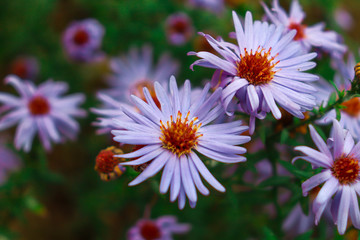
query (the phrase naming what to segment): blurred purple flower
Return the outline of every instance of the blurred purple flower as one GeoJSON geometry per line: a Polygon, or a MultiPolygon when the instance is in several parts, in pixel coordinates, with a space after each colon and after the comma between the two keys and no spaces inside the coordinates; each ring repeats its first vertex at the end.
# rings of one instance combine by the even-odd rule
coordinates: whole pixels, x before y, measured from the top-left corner
{"type": "Polygon", "coordinates": [[[201,8],[207,10],[208,10],[216,14],[220,14],[224,9],[224,0],[190,0],[188,1],[190,5],[197,8],[201,8]]]}
{"type": "Polygon", "coordinates": [[[0,185],[4,184],[7,178],[7,176],[9,173],[19,169],[21,165],[21,162],[19,158],[9,149],[1,142],[0,145],[0,185]]]}
{"type": "Polygon", "coordinates": [[[115,99],[126,103],[130,103],[130,96],[133,95],[145,100],[142,91],[143,87],[147,87],[152,95],[154,95],[153,84],[156,81],[162,84],[166,84],[170,76],[176,74],[178,67],[178,63],[171,58],[168,54],[163,54],[160,59],[156,67],[152,66],[153,59],[152,48],[148,46],[144,46],[141,50],[134,48],[130,50],[127,56],[122,56],[111,60],[111,67],[113,74],[108,78],[108,82],[112,89],[102,91],[115,99]]]}
{"type": "Polygon", "coordinates": [[[338,230],[341,235],[345,233],[349,216],[355,228],[360,228],[360,214],[357,194],[360,194],[360,167],[359,163],[360,155],[360,142],[355,145],[354,141],[350,134],[346,133],[337,120],[333,120],[333,127],[332,131],[333,147],[328,146],[314,128],[310,124],[310,133],[313,140],[319,151],[306,146],[299,146],[294,149],[300,151],[306,155],[297,157],[292,160],[303,159],[309,162],[315,167],[322,167],[323,169],[320,173],[312,177],[303,183],[302,186],[304,196],[308,195],[311,190],[324,183],[314,201],[312,209],[315,214],[315,224],[318,223],[327,205],[331,203],[331,211],[334,222],[337,226],[338,230]]]}
{"type": "Polygon", "coordinates": [[[244,30],[235,12],[233,12],[233,17],[238,45],[216,40],[207,34],[203,34],[210,44],[223,58],[220,58],[208,52],[190,52],[189,55],[195,55],[203,59],[195,61],[191,66],[191,70],[196,65],[216,69],[212,82],[213,86],[217,80],[217,86],[225,88],[222,94],[222,99],[224,107],[228,112],[228,107],[234,96],[239,100],[239,110],[250,115],[250,133],[254,133],[255,121],[255,117],[263,119],[267,112],[271,111],[276,119],[281,119],[281,113],[276,103],[293,115],[299,118],[304,118],[303,112],[312,109],[315,105],[315,99],[312,95],[316,90],[307,83],[318,79],[318,77],[312,74],[301,72],[313,68],[316,64],[308,60],[315,58],[317,53],[302,54],[301,47],[297,42],[293,41],[296,31],[291,31],[283,36],[283,27],[258,21],[253,22],[252,16],[250,12],[246,13],[244,30]]]}
{"type": "Polygon", "coordinates": [[[72,117],[82,117],[86,115],[85,111],[76,107],[84,101],[84,94],[75,94],[65,97],[60,96],[67,91],[68,87],[66,83],[62,82],[54,82],[50,80],[41,84],[37,88],[32,82],[24,81],[13,75],[9,75],[6,79],[6,83],[11,84],[17,91],[20,95],[20,98],[4,92],[0,93],[0,102],[3,103],[2,112],[6,112],[0,119],[0,130],[8,128],[14,125],[19,124],[17,128],[15,139],[15,145],[17,149],[23,149],[27,152],[30,151],[34,135],[38,132],[41,141],[46,150],[50,150],[51,146],[50,141],[57,143],[61,142],[65,137],[74,139],[79,129],[79,125],[72,117]]]}
{"type": "Polygon", "coordinates": [[[334,18],[338,25],[343,29],[347,31],[351,29],[352,28],[354,24],[354,20],[352,16],[346,9],[342,8],[336,8],[336,9],[334,13],[334,18]]]}
{"type": "Polygon", "coordinates": [[[33,80],[37,77],[39,70],[39,65],[37,60],[35,57],[27,56],[20,56],[22,57],[17,57],[11,64],[10,69],[10,73],[13,74],[17,75],[18,77],[22,79],[33,80]]]}
{"type": "Polygon", "coordinates": [[[194,30],[191,19],[184,13],[177,13],[170,15],[166,20],[165,26],[166,30],[166,35],[169,43],[175,45],[182,45],[189,41],[192,36],[193,36],[194,32],[194,30]]]}
{"type": "Polygon", "coordinates": [[[127,240],[169,240],[173,239],[171,234],[184,234],[190,231],[191,227],[189,224],[179,223],[177,222],[177,218],[174,216],[163,216],[153,220],[149,219],[141,219],[137,221],[136,225],[129,229],[127,233],[127,240]]]}
{"type": "Polygon", "coordinates": [[[191,207],[195,207],[197,200],[197,193],[196,188],[204,195],[208,195],[209,191],[201,181],[200,174],[213,188],[224,193],[225,188],[213,177],[195,151],[219,162],[228,163],[235,163],[247,161],[245,157],[238,155],[246,153],[246,149],[236,145],[248,142],[251,137],[239,135],[247,130],[248,126],[241,126],[241,121],[235,121],[228,123],[208,125],[223,113],[223,107],[217,104],[221,94],[221,87],[207,98],[210,85],[206,85],[196,102],[191,102],[191,89],[189,80],[185,82],[183,91],[179,92],[174,76],[170,80],[170,94],[156,81],[154,85],[157,98],[160,103],[161,109],[156,105],[151,96],[148,89],[144,87],[145,102],[136,96],[132,96],[134,103],[142,114],[123,108],[123,112],[132,120],[115,119],[114,122],[119,130],[113,130],[114,140],[126,144],[142,145],[143,147],[137,151],[117,156],[125,158],[138,158],[135,160],[122,163],[120,165],[138,165],[146,163],[150,163],[141,174],[132,181],[129,186],[136,185],[153,176],[164,167],[160,185],[160,193],[165,194],[170,189],[170,201],[174,201],[178,198],[179,209],[184,209],[187,195],[191,207]]]}
{"type": "Polygon", "coordinates": [[[347,47],[339,42],[339,36],[336,32],[332,31],[324,31],[325,24],[319,23],[310,27],[302,24],[305,14],[302,9],[302,8],[297,0],[293,0],[290,9],[289,16],[284,9],[280,7],[278,0],[274,0],[272,6],[272,12],[263,2],[263,6],[267,16],[275,25],[280,26],[285,26],[288,31],[295,30],[297,31],[295,37],[294,35],[294,40],[299,42],[306,53],[310,51],[312,46],[316,47],[320,47],[325,50],[331,53],[335,53],[335,52],[343,54],[347,49],[347,47]]]}
{"type": "Polygon", "coordinates": [[[62,40],[64,48],[67,54],[72,60],[79,61],[87,62],[96,61],[103,58],[104,54],[100,50],[101,45],[104,34],[104,29],[102,25],[98,21],[94,19],[84,19],[86,20],[76,21],[72,22],[67,28],[63,34],[62,40]]]}

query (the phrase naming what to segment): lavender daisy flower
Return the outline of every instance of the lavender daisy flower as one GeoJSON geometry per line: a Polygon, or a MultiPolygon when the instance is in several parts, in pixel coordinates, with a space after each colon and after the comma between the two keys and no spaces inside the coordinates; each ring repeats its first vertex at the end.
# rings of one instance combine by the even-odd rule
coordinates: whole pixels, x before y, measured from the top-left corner
{"type": "Polygon", "coordinates": [[[111,87],[112,88],[103,92],[115,99],[129,104],[131,95],[135,95],[145,100],[142,91],[143,87],[147,87],[152,95],[154,95],[153,84],[156,81],[166,85],[168,80],[171,75],[176,73],[178,69],[178,63],[170,58],[168,54],[163,54],[160,59],[156,67],[152,66],[153,57],[152,52],[152,48],[148,46],[145,46],[140,50],[133,48],[129,51],[128,55],[117,58],[111,59],[111,67],[113,74],[108,78],[108,82],[111,87]]]}
{"type": "Polygon", "coordinates": [[[149,219],[141,219],[137,221],[136,225],[129,229],[127,236],[127,240],[146,240],[150,239],[165,240],[171,240],[173,234],[184,234],[190,231],[191,227],[189,224],[179,223],[177,222],[177,218],[174,216],[163,216],[153,220],[149,219]]]}
{"type": "Polygon", "coordinates": [[[348,221],[349,216],[355,228],[360,228],[360,214],[357,194],[360,194],[360,168],[359,161],[360,143],[355,144],[353,139],[350,134],[346,134],[344,129],[342,128],[337,120],[333,120],[333,128],[332,147],[328,146],[310,124],[310,133],[313,140],[319,151],[313,149],[306,146],[299,146],[294,149],[300,151],[306,155],[297,157],[292,160],[303,159],[309,162],[315,167],[322,167],[323,169],[320,173],[312,177],[303,183],[302,186],[304,197],[308,194],[310,190],[324,183],[316,197],[313,203],[313,211],[315,214],[315,225],[319,222],[321,216],[325,209],[327,204],[331,204],[331,212],[335,223],[340,234],[344,234],[348,221]]]}
{"type": "Polygon", "coordinates": [[[284,9],[279,6],[278,0],[274,0],[272,6],[272,12],[263,2],[263,6],[267,16],[272,22],[278,26],[285,26],[287,29],[287,31],[296,30],[296,35],[294,36],[294,40],[299,42],[305,52],[309,52],[312,47],[320,47],[325,50],[332,53],[344,53],[348,49],[345,45],[338,43],[339,36],[336,32],[332,31],[324,31],[324,25],[322,22],[312,26],[307,26],[302,24],[305,14],[302,9],[302,8],[297,0],[293,0],[290,9],[289,16],[284,9]]]}
{"type": "Polygon", "coordinates": [[[15,139],[15,145],[17,149],[24,149],[27,153],[31,149],[33,138],[37,132],[42,143],[46,150],[51,150],[50,140],[56,143],[63,141],[64,137],[74,139],[79,129],[79,125],[72,117],[82,117],[86,115],[85,111],[76,107],[84,101],[84,96],[81,94],[75,94],[64,97],[60,97],[68,88],[67,84],[63,82],[54,82],[50,80],[41,84],[37,88],[32,82],[24,81],[13,75],[9,75],[4,81],[12,86],[19,92],[20,98],[4,92],[0,93],[0,102],[3,103],[2,112],[6,112],[0,119],[0,130],[6,129],[14,125],[19,124],[17,128],[15,139]]]}
{"type": "Polygon", "coordinates": [[[297,31],[291,31],[283,36],[283,27],[258,21],[253,22],[251,12],[246,13],[244,30],[237,15],[233,11],[233,17],[238,45],[216,40],[207,34],[203,34],[210,44],[223,58],[220,58],[208,52],[190,52],[189,55],[195,55],[203,59],[195,61],[191,66],[191,70],[195,65],[216,69],[212,82],[218,81],[218,86],[223,87],[222,99],[225,109],[228,110],[228,107],[234,96],[238,99],[239,105],[239,110],[250,115],[250,132],[253,133],[255,117],[260,118],[264,118],[267,112],[271,111],[276,119],[281,119],[281,113],[276,103],[293,115],[299,118],[304,118],[303,112],[312,109],[315,105],[315,98],[311,95],[317,90],[307,83],[318,79],[318,77],[312,74],[301,72],[313,68],[316,64],[308,60],[315,58],[317,53],[302,54],[300,45],[292,40],[297,31]]]}
{"type": "Polygon", "coordinates": [[[34,57],[27,56],[23,56],[21,57],[17,57],[11,64],[10,69],[10,73],[16,75],[22,79],[34,79],[37,77],[39,70],[39,65],[37,59],[34,57]]]}
{"type": "Polygon", "coordinates": [[[209,191],[201,181],[200,175],[213,187],[219,191],[224,192],[225,188],[213,177],[199,157],[198,153],[217,161],[225,163],[235,163],[247,161],[245,157],[238,155],[245,153],[246,149],[236,145],[248,142],[251,137],[239,135],[249,128],[241,125],[241,120],[228,123],[208,125],[224,112],[222,106],[216,104],[221,95],[221,87],[208,97],[209,84],[207,84],[195,102],[191,102],[191,88],[188,79],[184,85],[184,89],[180,94],[174,76],[170,80],[170,96],[157,81],[154,85],[156,96],[159,101],[161,108],[156,105],[148,89],[144,88],[146,102],[135,96],[132,96],[134,103],[141,113],[122,108],[124,112],[132,121],[125,121],[121,119],[115,119],[114,123],[122,130],[113,130],[114,140],[121,143],[145,146],[136,151],[118,156],[125,158],[136,158],[136,160],[125,162],[120,165],[138,165],[150,163],[141,174],[128,185],[136,185],[153,176],[164,168],[160,184],[160,191],[163,195],[170,189],[170,201],[174,201],[178,198],[179,209],[184,209],[187,195],[191,207],[195,207],[197,200],[197,193],[196,188],[204,195],[208,195],[209,191]]]}
{"type": "Polygon", "coordinates": [[[0,162],[0,185],[4,184],[4,183],[6,180],[9,173],[14,171],[18,170],[21,165],[21,161],[20,160],[11,150],[6,147],[5,147],[4,143],[0,143],[0,157],[1,155],[0,162]]]}
{"type": "Polygon", "coordinates": [[[184,13],[177,13],[170,15],[166,20],[166,35],[169,43],[175,45],[182,45],[189,41],[189,39],[193,36],[194,32],[193,26],[190,18],[184,13]]]}
{"type": "Polygon", "coordinates": [[[62,40],[64,48],[68,56],[72,59],[76,61],[82,61],[87,62],[94,61],[98,60],[102,58],[104,54],[99,50],[101,46],[102,41],[104,34],[104,29],[102,25],[95,19],[84,19],[86,20],[76,21],[71,23],[67,28],[63,34],[62,40]]]}

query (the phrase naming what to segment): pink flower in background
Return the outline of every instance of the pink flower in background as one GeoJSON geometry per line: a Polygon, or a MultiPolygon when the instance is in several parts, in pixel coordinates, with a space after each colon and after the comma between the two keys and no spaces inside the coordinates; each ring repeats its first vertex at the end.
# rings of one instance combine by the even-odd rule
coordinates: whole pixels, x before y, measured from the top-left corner
{"type": "Polygon", "coordinates": [[[88,62],[95,61],[101,59],[104,55],[100,50],[101,45],[104,34],[104,29],[102,25],[98,21],[94,19],[84,19],[86,20],[76,21],[72,22],[67,28],[63,34],[62,40],[64,49],[67,54],[72,60],[79,61],[88,62]]]}
{"type": "Polygon", "coordinates": [[[310,178],[302,184],[303,193],[306,197],[310,191],[319,185],[323,184],[314,201],[312,207],[315,217],[315,224],[317,224],[328,204],[331,204],[331,211],[334,222],[337,226],[338,230],[341,235],[345,233],[349,216],[355,228],[360,228],[360,215],[358,199],[358,195],[360,195],[360,167],[359,163],[360,157],[360,141],[355,145],[354,141],[351,135],[342,128],[337,120],[333,120],[332,146],[327,145],[314,128],[310,124],[310,133],[313,140],[319,151],[306,146],[299,146],[294,149],[300,151],[306,155],[297,157],[292,160],[303,159],[312,164],[315,168],[320,167],[324,170],[310,178]]]}
{"type": "Polygon", "coordinates": [[[184,234],[190,231],[191,227],[190,224],[180,223],[177,222],[177,218],[174,216],[163,216],[156,219],[142,219],[138,220],[136,224],[127,232],[127,240],[169,240],[173,239],[172,234],[184,234]]]}
{"type": "Polygon", "coordinates": [[[224,0],[189,0],[189,4],[194,7],[204,9],[212,12],[216,14],[219,14],[224,11],[224,0]]]}
{"type": "Polygon", "coordinates": [[[312,47],[320,47],[325,50],[332,53],[339,53],[343,54],[347,49],[347,47],[339,42],[339,36],[336,32],[332,31],[324,31],[325,26],[324,23],[319,23],[312,26],[308,26],[302,23],[305,17],[305,14],[301,6],[297,0],[293,0],[291,5],[289,14],[287,14],[283,8],[279,4],[279,0],[274,0],[272,6],[271,10],[263,3],[264,8],[267,16],[275,25],[280,26],[284,26],[287,28],[287,32],[293,30],[297,31],[295,37],[294,35],[294,40],[299,42],[305,52],[309,52],[312,47]]]}
{"type": "Polygon", "coordinates": [[[0,118],[0,130],[6,129],[14,125],[18,124],[15,139],[15,145],[17,149],[24,149],[27,153],[31,149],[33,138],[37,132],[43,145],[46,150],[50,150],[51,146],[50,141],[57,143],[61,142],[66,138],[74,139],[79,129],[79,124],[72,118],[85,116],[86,112],[78,107],[85,99],[84,94],[75,94],[64,97],[60,96],[68,90],[68,85],[64,82],[54,82],[50,79],[36,87],[32,82],[24,81],[13,75],[6,77],[6,82],[14,87],[20,95],[19,97],[3,92],[0,93],[0,103],[2,103],[2,114],[0,118]]]}
{"type": "Polygon", "coordinates": [[[11,63],[10,68],[10,73],[13,74],[17,75],[18,77],[22,79],[33,80],[37,77],[39,70],[39,65],[37,60],[35,57],[27,56],[20,56],[22,57],[18,57],[11,63]]]}
{"type": "Polygon", "coordinates": [[[336,8],[335,12],[334,13],[334,18],[338,25],[343,29],[347,31],[351,29],[352,28],[354,24],[354,20],[352,15],[344,8],[336,8]]]}
{"type": "Polygon", "coordinates": [[[192,36],[193,36],[194,32],[194,30],[191,19],[184,13],[177,13],[170,15],[166,20],[165,26],[166,30],[166,35],[169,43],[175,45],[182,45],[189,41],[192,36]]]}
{"type": "Polygon", "coordinates": [[[8,174],[19,169],[21,165],[21,162],[19,158],[9,149],[1,142],[0,145],[0,185],[1,185],[6,181],[8,174]]]}

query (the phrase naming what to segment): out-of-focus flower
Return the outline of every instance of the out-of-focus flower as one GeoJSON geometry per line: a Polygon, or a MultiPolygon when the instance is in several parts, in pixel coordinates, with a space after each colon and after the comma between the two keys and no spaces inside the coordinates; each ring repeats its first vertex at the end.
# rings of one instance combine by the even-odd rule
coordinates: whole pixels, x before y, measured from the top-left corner
{"type": "MultiPolygon", "coordinates": [[[[340,112],[341,116],[340,121],[340,125],[349,130],[354,138],[359,139],[360,133],[360,97],[355,97],[341,104],[343,107],[340,112]]],[[[333,66],[337,68],[337,72],[335,76],[334,82],[338,89],[343,90],[350,90],[352,82],[355,76],[355,70],[354,72],[355,62],[355,57],[350,53],[346,63],[341,59],[337,59],[333,62],[333,66]]],[[[335,108],[327,113],[324,117],[316,123],[323,124],[328,124],[332,122],[332,120],[336,118],[336,113],[335,108]]],[[[324,84],[322,89],[323,95],[322,97],[325,103],[329,97],[331,93],[331,91],[325,92],[324,93],[324,89],[332,89],[333,93],[335,91],[334,87],[330,83],[324,84]]]]}
{"type": "Polygon", "coordinates": [[[193,36],[194,32],[194,30],[191,19],[184,13],[177,13],[170,15],[166,20],[165,27],[166,35],[169,43],[175,45],[182,45],[189,41],[192,36],[193,36]]]}
{"type": "Polygon", "coordinates": [[[303,193],[305,196],[314,188],[324,183],[316,197],[313,203],[313,211],[315,214],[315,224],[318,223],[327,205],[331,203],[331,211],[334,221],[337,226],[338,230],[341,235],[345,232],[349,216],[355,228],[360,228],[360,214],[357,194],[360,194],[360,167],[359,163],[360,155],[360,142],[355,145],[354,141],[351,135],[342,128],[337,120],[333,120],[333,133],[332,135],[333,147],[329,147],[310,124],[310,133],[313,140],[319,151],[306,146],[299,146],[294,149],[300,151],[306,156],[295,157],[293,161],[300,159],[304,159],[313,165],[313,167],[322,167],[323,169],[320,173],[310,178],[302,184],[303,193]]]}
{"type": "Polygon", "coordinates": [[[6,180],[9,173],[15,171],[19,169],[21,165],[21,162],[19,158],[9,149],[1,142],[0,143],[0,185],[2,185],[6,180]]]}
{"type": "Polygon", "coordinates": [[[140,51],[133,47],[129,52],[127,56],[111,59],[111,67],[113,74],[108,78],[108,82],[111,87],[111,89],[103,91],[113,98],[126,103],[130,103],[130,96],[133,95],[145,100],[142,90],[145,86],[149,89],[151,94],[155,95],[153,84],[155,81],[166,85],[169,77],[177,72],[178,68],[178,63],[171,58],[168,54],[163,54],[155,68],[152,64],[153,60],[152,48],[148,46],[144,46],[140,51]]]}
{"type": "Polygon", "coordinates": [[[339,36],[336,32],[332,31],[324,31],[324,27],[325,27],[323,23],[319,23],[312,26],[307,26],[302,23],[305,17],[305,13],[303,12],[302,8],[297,0],[293,0],[290,9],[289,16],[284,9],[280,7],[278,0],[274,0],[272,6],[272,11],[263,3],[264,8],[267,16],[272,22],[278,26],[285,26],[287,29],[287,31],[296,30],[296,35],[294,36],[294,40],[299,42],[305,52],[309,52],[313,46],[316,47],[320,47],[325,50],[331,53],[345,53],[347,47],[339,42],[339,36]]]}
{"type": "Polygon", "coordinates": [[[190,231],[191,227],[190,224],[180,223],[177,222],[177,218],[174,216],[163,216],[153,220],[151,219],[142,219],[138,220],[136,224],[127,232],[127,240],[169,240],[173,239],[172,234],[184,234],[190,231]]]}
{"type": "Polygon", "coordinates": [[[218,86],[223,87],[222,99],[225,109],[228,110],[228,107],[234,96],[239,100],[239,110],[250,115],[250,133],[254,133],[255,121],[255,117],[264,118],[267,112],[271,111],[276,119],[281,119],[281,113],[276,103],[293,115],[299,118],[304,118],[303,112],[312,109],[315,105],[315,99],[312,95],[316,90],[307,83],[318,79],[318,77],[312,74],[301,72],[313,68],[316,64],[310,60],[316,57],[316,53],[302,54],[301,47],[297,42],[293,41],[296,31],[291,31],[283,36],[283,26],[268,25],[268,23],[257,21],[253,22],[251,13],[247,11],[245,20],[244,29],[235,12],[233,12],[233,17],[238,45],[216,40],[207,34],[203,34],[210,44],[223,58],[220,58],[208,52],[190,52],[189,55],[195,55],[203,59],[195,61],[191,66],[191,69],[195,65],[216,69],[212,82],[218,81],[218,86]]]}
{"type": "Polygon", "coordinates": [[[152,66],[153,57],[152,54],[152,49],[148,46],[144,46],[141,51],[135,48],[131,49],[128,55],[120,58],[114,58],[111,62],[111,67],[114,74],[107,78],[111,88],[98,93],[97,98],[102,102],[102,106],[98,108],[92,108],[91,111],[100,116],[94,125],[100,127],[97,133],[106,133],[115,128],[112,119],[122,117],[126,119],[127,117],[121,110],[123,107],[129,109],[133,108],[135,110],[137,109],[132,106],[130,95],[134,95],[146,101],[145,97],[143,93],[143,88],[147,87],[156,104],[159,106],[153,85],[155,81],[159,82],[166,88],[169,77],[177,72],[178,64],[166,54],[162,55],[156,67],[152,66]]]}
{"type": "Polygon", "coordinates": [[[78,61],[89,62],[96,61],[103,58],[104,54],[100,50],[104,33],[104,29],[102,25],[98,21],[94,19],[86,19],[79,21],[75,21],[70,24],[65,31],[62,38],[63,46],[68,56],[73,60],[78,61]]]}
{"type": "Polygon", "coordinates": [[[66,138],[74,139],[79,129],[79,125],[72,117],[82,117],[86,115],[86,112],[78,107],[84,100],[84,94],[75,94],[64,97],[60,96],[67,91],[68,85],[63,82],[54,82],[50,80],[41,84],[37,88],[32,82],[24,81],[13,75],[9,75],[4,81],[14,87],[20,95],[20,98],[4,92],[0,93],[0,102],[3,103],[2,110],[5,114],[0,117],[0,130],[8,128],[18,123],[15,139],[15,145],[17,149],[23,149],[26,151],[30,151],[35,134],[38,133],[41,141],[46,150],[51,150],[51,141],[58,143],[62,141],[66,138]]]}
{"type": "Polygon", "coordinates": [[[342,8],[336,8],[336,9],[334,13],[334,18],[338,25],[343,29],[347,31],[351,29],[353,27],[354,21],[352,16],[346,9],[342,8]]]}
{"type": "Polygon", "coordinates": [[[39,70],[39,65],[37,60],[35,57],[25,56],[21,56],[23,57],[18,57],[11,63],[10,68],[10,74],[14,74],[18,76],[19,78],[24,79],[32,80],[36,78],[38,74],[39,70]]]}
{"type": "Polygon", "coordinates": [[[136,151],[127,154],[119,155],[119,157],[138,159],[126,162],[120,165],[138,165],[152,161],[140,175],[129,184],[131,186],[136,185],[153,176],[164,167],[160,185],[160,192],[164,194],[170,189],[170,200],[175,201],[178,197],[179,208],[184,209],[187,195],[191,207],[195,207],[197,200],[197,193],[196,188],[204,195],[208,195],[209,191],[201,181],[200,174],[213,188],[224,193],[225,188],[212,176],[196,152],[214,160],[225,163],[234,163],[246,161],[246,158],[239,155],[246,152],[246,149],[237,145],[250,141],[250,137],[239,135],[247,130],[248,126],[241,126],[241,121],[234,121],[230,123],[209,124],[223,113],[223,107],[217,104],[221,94],[221,87],[208,97],[209,84],[207,84],[195,102],[191,102],[191,91],[190,82],[186,80],[183,90],[180,94],[175,80],[173,76],[170,80],[170,94],[157,82],[154,85],[156,96],[160,104],[161,108],[156,105],[148,89],[144,87],[144,93],[147,103],[136,96],[132,96],[134,103],[142,114],[123,108],[124,113],[132,120],[115,119],[114,122],[119,130],[113,130],[114,140],[125,144],[142,145],[143,147],[136,151]]]}
{"type": "Polygon", "coordinates": [[[197,8],[201,8],[212,12],[216,14],[219,14],[223,12],[224,8],[224,0],[189,0],[189,4],[197,8]]]}
{"type": "Polygon", "coordinates": [[[96,159],[95,168],[93,169],[99,173],[101,180],[106,181],[113,180],[119,177],[123,174],[126,169],[126,168],[118,164],[120,163],[124,161],[125,161],[125,159],[116,157],[115,155],[122,154],[124,154],[122,150],[113,146],[112,146],[103,150],[97,155],[96,159]]]}

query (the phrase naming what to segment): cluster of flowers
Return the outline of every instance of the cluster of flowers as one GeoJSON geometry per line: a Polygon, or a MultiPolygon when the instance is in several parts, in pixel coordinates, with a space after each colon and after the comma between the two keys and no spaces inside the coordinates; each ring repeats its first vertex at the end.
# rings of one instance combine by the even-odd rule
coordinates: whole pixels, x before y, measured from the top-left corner
{"type": "MultiPolygon", "coordinates": [[[[179,88],[174,75],[179,65],[167,55],[163,55],[156,68],[152,67],[152,50],[147,46],[140,50],[132,48],[128,55],[111,60],[112,75],[107,78],[111,89],[100,91],[97,95],[103,106],[91,110],[100,117],[94,125],[99,126],[99,133],[111,133],[117,143],[133,145],[133,151],[125,154],[110,148],[111,154],[104,153],[97,163],[104,180],[108,180],[122,173],[124,166],[135,166],[141,173],[128,185],[133,186],[139,184],[163,170],[160,185],[160,194],[170,193],[170,201],[178,200],[178,207],[183,210],[187,199],[191,208],[195,207],[198,199],[197,192],[208,196],[210,192],[201,179],[219,191],[224,192],[225,188],[210,172],[199,156],[203,156],[222,163],[237,163],[246,161],[246,149],[238,145],[249,142],[251,138],[246,133],[253,135],[256,127],[255,120],[265,118],[270,111],[276,120],[282,117],[281,109],[300,119],[304,118],[304,113],[325,102],[335,89],[330,84],[313,74],[304,72],[317,66],[312,60],[318,56],[312,50],[330,54],[342,77],[337,77],[336,84],[339,89],[349,90],[353,79],[355,62],[352,55],[346,65],[342,60],[347,48],[334,31],[324,31],[324,25],[305,26],[302,22],[305,16],[297,0],[293,1],[288,15],[279,5],[278,1],[274,0],[272,8],[263,5],[268,21],[254,21],[251,13],[247,12],[242,24],[237,14],[233,12],[234,31],[228,35],[236,40],[236,44],[206,34],[200,33],[218,55],[205,51],[187,53],[199,57],[190,67],[198,66],[215,69],[211,81],[201,89],[192,89],[189,79],[179,88]],[[242,121],[228,117],[238,113],[247,114],[250,119],[248,128],[242,121]],[[112,160],[110,166],[103,163],[108,155],[112,160]]],[[[360,133],[360,98],[353,98],[343,104],[340,123],[335,120],[336,114],[334,109],[316,123],[333,122],[332,136],[325,142],[311,125],[310,133],[319,151],[303,146],[294,148],[307,156],[298,157],[311,163],[314,168],[324,168],[321,172],[303,183],[303,192],[306,196],[312,189],[325,182],[312,204],[316,224],[328,205],[341,235],[345,233],[349,215],[354,226],[360,229],[360,214],[357,196],[360,192],[359,177],[359,153],[360,143],[355,144],[353,137],[357,139],[360,133]]],[[[15,140],[15,147],[30,151],[34,136],[38,134],[45,149],[50,150],[52,142],[58,143],[67,138],[73,139],[80,128],[74,117],[84,117],[86,112],[78,107],[84,100],[84,95],[78,94],[62,97],[68,86],[62,82],[55,83],[50,80],[36,87],[31,81],[24,81],[11,74],[5,80],[19,92],[20,97],[0,92],[1,111],[0,130],[18,124],[15,140]]],[[[100,50],[104,29],[95,19],[72,23],[63,36],[64,47],[69,57],[79,61],[90,61],[101,59],[104,55],[100,50]]],[[[178,226],[173,218],[161,218],[155,221],[142,220],[129,233],[135,239],[141,239],[142,229],[150,229],[143,234],[153,234],[151,239],[169,235],[172,231],[185,232],[189,226],[178,226]]],[[[182,15],[169,17],[167,30],[170,43],[181,44],[186,41],[193,30],[188,24],[190,20],[182,15]]]]}

